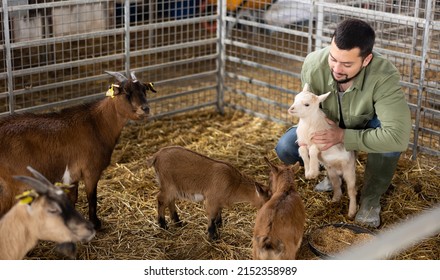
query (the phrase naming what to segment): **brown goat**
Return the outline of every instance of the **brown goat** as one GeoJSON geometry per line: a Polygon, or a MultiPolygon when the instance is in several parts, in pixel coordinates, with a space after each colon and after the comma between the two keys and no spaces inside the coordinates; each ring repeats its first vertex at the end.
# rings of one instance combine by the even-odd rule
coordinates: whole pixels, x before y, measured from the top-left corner
{"type": "Polygon", "coordinates": [[[303,203],[295,188],[295,175],[299,169],[299,162],[292,166],[279,166],[272,164],[265,156],[265,159],[271,170],[269,178],[272,195],[271,199],[261,207],[257,214],[254,230],[253,239],[253,259],[260,260],[266,260],[271,259],[282,260],[295,259],[298,250],[301,244],[304,231],[305,221],[305,211],[303,203]]]}
{"type": "Polygon", "coordinates": [[[31,250],[37,243],[40,240],[52,241],[64,244],[66,242],[88,242],[94,237],[95,233],[92,223],[84,219],[82,215],[75,210],[68,198],[62,189],[54,186],[43,176],[35,170],[29,167],[29,171],[36,177],[17,176],[13,177],[31,188],[35,191],[30,191],[20,197],[20,202],[15,204],[0,220],[0,259],[23,259],[27,252],[31,250]]]}
{"type": "Polygon", "coordinates": [[[208,234],[210,239],[218,239],[218,229],[222,224],[221,212],[223,207],[228,207],[235,203],[244,202],[249,202],[259,209],[267,199],[271,196],[266,187],[244,175],[229,163],[213,159],[180,146],[170,146],[161,149],[146,161],[149,167],[154,166],[157,178],[160,186],[160,190],[157,196],[158,206],[158,223],[162,228],[166,228],[165,211],[167,206],[171,217],[176,224],[183,225],[176,212],[175,199],[183,199],[196,202],[205,201],[205,206],[208,217],[208,234]]]}
{"type": "Polygon", "coordinates": [[[97,216],[97,184],[103,171],[110,163],[112,152],[126,123],[130,120],[146,119],[150,113],[146,94],[148,90],[155,91],[151,84],[145,84],[138,81],[132,71],[130,80],[117,72],[107,72],[118,80],[117,84],[111,86],[106,98],[87,104],[64,109],[58,112],[39,114],[26,113],[13,115],[0,119],[0,166],[0,216],[7,212],[15,202],[14,196],[24,191],[23,186],[18,185],[11,179],[11,175],[22,175],[29,174],[25,167],[29,165],[37,169],[51,182],[62,182],[68,185],[72,184],[76,186],[70,193],[70,198],[74,205],[77,201],[79,180],[84,182],[89,206],[89,218],[98,230],[101,226],[101,222],[97,216]]]}

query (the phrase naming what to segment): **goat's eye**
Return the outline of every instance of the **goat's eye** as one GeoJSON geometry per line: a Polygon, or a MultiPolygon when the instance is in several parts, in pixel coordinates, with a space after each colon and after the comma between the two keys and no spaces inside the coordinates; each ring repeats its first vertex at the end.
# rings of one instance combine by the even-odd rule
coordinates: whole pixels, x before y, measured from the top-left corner
{"type": "Polygon", "coordinates": [[[310,104],[309,103],[305,103],[304,106],[309,107],[310,104]]]}
{"type": "Polygon", "coordinates": [[[54,208],[50,208],[49,210],[48,208],[48,212],[52,214],[56,214],[60,213],[59,209],[54,208]]]}
{"type": "Polygon", "coordinates": [[[48,213],[53,214],[58,214],[62,213],[61,207],[58,206],[60,205],[54,204],[47,208],[48,213]]]}

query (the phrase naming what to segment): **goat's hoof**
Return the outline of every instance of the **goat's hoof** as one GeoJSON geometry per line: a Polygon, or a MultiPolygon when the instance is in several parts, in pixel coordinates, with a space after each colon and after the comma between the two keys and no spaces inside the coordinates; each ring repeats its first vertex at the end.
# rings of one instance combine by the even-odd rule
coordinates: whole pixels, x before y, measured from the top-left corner
{"type": "Polygon", "coordinates": [[[102,228],[102,224],[100,220],[97,218],[93,219],[90,221],[93,223],[94,227],[95,230],[97,231],[101,229],[102,228]]]}
{"type": "Polygon", "coordinates": [[[182,221],[177,221],[179,222],[175,222],[175,225],[179,227],[183,227],[188,223],[186,223],[182,221]]]}
{"type": "Polygon", "coordinates": [[[219,237],[218,233],[209,233],[209,234],[208,236],[211,241],[215,241],[219,239],[219,237]]]}
{"type": "Polygon", "coordinates": [[[162,217],[158,219],[158,223],[161,228],[167,230],[168,228],[167,224],[164,218],[162,218],[162,217]]]}
{"type": "Polygon", "coordinates": [[[165,229],[163,230],[168,230],[168,228],[167,224],[159,224],[160,228],[165,229]]]}
{"type": "Polygon", "coordinates": [[[352,211],[349,210],[348,214],[348,218],[351,220],[353,220],[355,216],[357,211],[355,210],[350,210],[352,211]]]}
{"type": "Polygon", "coordinates": [[[312,172],[306,172],[305,175],[306,179],[314,179],[318,177],[319,175],[319,171],[318,173],[312,172]]]}

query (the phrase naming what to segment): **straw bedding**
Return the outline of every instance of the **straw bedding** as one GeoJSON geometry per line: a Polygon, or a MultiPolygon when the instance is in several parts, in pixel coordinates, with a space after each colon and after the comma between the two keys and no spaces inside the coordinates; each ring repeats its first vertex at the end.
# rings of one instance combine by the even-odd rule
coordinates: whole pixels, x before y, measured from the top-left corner
{"type": "MultiPolygon", "coordinates": [[[[236,111],[228,111],[223,116],[212,110],[202,110],[155,121],[130,123],[124,129],[113,154],[110,166],[104,171],[98,186],[98,216],[102,219],[103,228],[89,244],[78,244],[77,259],[122,260],[131,259],[200,260],[242,260],[251,259],[253,226],[256,213],[256,209],[246,204],[238,204],[231,208],[223,211],[224,224],[220,231],[220,240],[211,243],[207,237],[207,218],[202,203],[178,201],[177,206],[180,217],[186,224],[180,228],[171,224],[168,230],[161,229],[157,224],[156,197],[158,188],[153,169],[147,169],[145,160],[162,147],[173,145],[180,145],[217,159],[228,161],[242,172],[267,185],[268,169],[262,157],[267,156],[275,162],[279,162],[273,150],[278,139],[288,127],[258,118],[236,111]]],[[[403,154],[391,186],[382,201],[382,224],[379,231],[399,222],[412,215],[429,208],[439,202],[439,173],[436,168],[425,167],[418,161],[409,160],[407,156],[403,154]]],[[[313,187],[321,178],[314,180],[306,180],[301,169],[300,176],[296,179],[298,190],[304,201],[307,215],[305,237],[297,259],[318,259],[307,247],[306,237],[313,230],[324,224],[350,222],[346,216],[348,209],[348,198],[345,193],[340,203],[331,203],[331,194],[314,192],[313,187]]],[[[436,235],[395,256],[396,259],[440,259],[440,235],[436,235]]],[[[40,242],[38,246],[28,254],[27,259],[57,259],[64,258],[55,252],[53,242],[40,242]]],[[[357,185],[361,187],[366,155],[360,154],[357,165],[357,185]]],[[[87,203],[83,186],[80,184],[80,196],[76,207],[87,217],[87,203]]]]}

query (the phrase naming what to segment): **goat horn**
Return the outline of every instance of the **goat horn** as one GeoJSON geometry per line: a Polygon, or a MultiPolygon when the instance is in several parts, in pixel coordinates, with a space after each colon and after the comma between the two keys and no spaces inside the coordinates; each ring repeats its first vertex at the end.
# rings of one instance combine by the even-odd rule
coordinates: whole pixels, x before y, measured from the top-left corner
{"type": "Polygon", "coordinates": [[[108,74],[116,78],[119,82],[123,82],[127,80],[127,78],[125,76],[118,72],[108,71],[104,71],[108,74]]]}
{"type": "Polygon", "coordinates": [[[32,173],[34,177],[40,181],[48,186],[51,186],[52,184],[46,177],[36,170],[31,167],[32,166],[27,166],[27,169],[32,173]]]}
{"type": "Polygon", "coordinates": [[[135,73],[136,72],[132,71],[130,72],[131,80],[132,78],[133,82],[137,82],[138,80],[136,76],[135,77],[135,73]]]}
{"type": "Polygon", "coordinates": [[[38,193],[43,195],[48,193],[49,189],[47,185],[46,185],[42,182],[41,181],[31,177],[25,176],[13,176],[14,178],[15,179],[23,182],[30,186],[38,193]]]}

